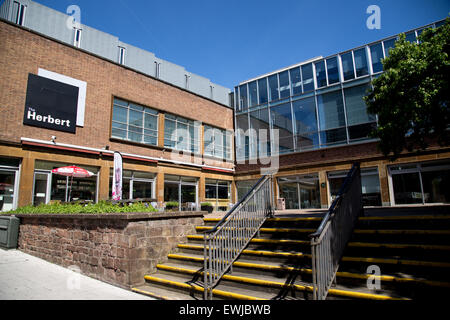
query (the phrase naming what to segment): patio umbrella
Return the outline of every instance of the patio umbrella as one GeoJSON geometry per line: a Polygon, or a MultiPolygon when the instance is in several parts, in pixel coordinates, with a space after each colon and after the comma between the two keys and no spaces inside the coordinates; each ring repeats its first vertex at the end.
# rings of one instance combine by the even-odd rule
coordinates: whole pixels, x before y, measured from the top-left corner
{"type": "Polygon", "coordinates": [[[71,191],[72,189],[73,177],[81,178],[90,177],[95,174],[91,172],[82,168],[72,165],[73,166],[68,166],[52,169],[52,173],[71,177],[71,182],[70,186],[69,193],[68,201],[70,201],[71,191]]]}

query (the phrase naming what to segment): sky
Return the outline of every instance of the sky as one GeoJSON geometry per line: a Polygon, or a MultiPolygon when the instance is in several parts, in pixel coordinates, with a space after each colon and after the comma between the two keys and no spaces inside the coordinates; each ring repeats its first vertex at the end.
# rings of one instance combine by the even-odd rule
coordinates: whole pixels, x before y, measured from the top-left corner
{"type": "Polygon", "coordinates": [[[64,13],[70,5],[80,6],[81,23],[118,37],[121,41],[152,52],[158,57],[184,67],[188,71],[210,79],[214,83],[227,87],[231,89],[241,82],[275,70],[319,56],[327,56],[446,18],[450,12],[450,0],[304,0],[189,0],[37,0],[35,1],[64,13]],[[380,29],[369,29],[366,24],[372,13],[365,12],[370,5],[377,5],[380,9],[380,29]]]}

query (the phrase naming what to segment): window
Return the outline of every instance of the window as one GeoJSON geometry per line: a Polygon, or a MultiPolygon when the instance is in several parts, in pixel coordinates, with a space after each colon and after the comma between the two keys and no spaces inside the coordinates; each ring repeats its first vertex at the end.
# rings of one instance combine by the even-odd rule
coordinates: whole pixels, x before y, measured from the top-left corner
{"type": "Polygon", "coordinates": [[[158,112],[152,109],[128,102],[115,98],[114,101],[112,123],[112,128],[111,137],[152,145],[157,145],[158,135],[158,112]]]}
{"type": "Polygon", "coordinates": [[[319,122],[321,131],[320,136],[322,145],[331,145],[337,143],[341,143],[347,140],[345,125],[345,117],[341,90],[323,94],[317,96],[319,122]]]}
{"type": "Polygon", "coordinates": [[[363,76],[368,74],[368,67],[367,63],[366,50],[365,48],[360,48],[362,49],[356,50],[354,52],[354,58],[355,62],[356,76],[359,77],[363,76]]]}
{"type": "Polygon", "coordinates": [[[156,61],[155,62],[155,76],[156,78],[160,78],[160,73],[161,63],[160,63],[156,61]]]}
{"type": "Polygon", "coordinates": [[[270,156],[270,132],[269,119],[268,108],[257,110],[249,113],[250,119],[250,128],[252,133],[250,137],[250,145],[249,143],[250,151],[250,158],[255,158],[257,157],[262,158],[270,156]]]}
{"type": "Polygon", "coordinates": [[[269,85],[269,89],[270,101],[274,101],[279,99],[278,77],[278,76],[277,77],[277,74],[270,76],[268,79],[269,85]]]}
{"type": "Polygon", "coordinates": [[[215,211],[226,211],[229,209],[230,199],[230,183],[227,181],[215,180],[209,179],[205,179],[205,201],[211,202],[213,206],[215,211]]]}
{"type": "Polygon", "coordinates": [[[290,70],[291,85],[292,91],[292,95],[302,94],[302,84],[300,70],[298,67],[290,70]]]}
{"type": "Polygon", "coordinates": [[[189,85],[190,75],[185,74],[185,89],[189,89],[189,85]]]}
{"type": "Polygon", "coordinates": [[[290,92],[289,75],[288,71],[285,71],[279,74],[280,90],[280,98],[286,98],[290,96],[290,92]]]}
{"type": "Polygon", "coordinates": [[[169,114],[165,114],[164,135],[164,146],[182,151],[185,151],[195,153],[199,153],[199,143],[200,139],[199,128],[199,123],[177,116],[169,114]]]}
{"type": "Polygon", "coordinates": [[[416,36],[415,31],[411,31],[413,32],[406,33],[405,36],[406,41],[408,41],[412,43],[416,43],[417,39],[416,41],[416,36]]]}
{"type": "Polygon", "coordinates": [[[317,123],[315,98],[311,97],[293,102],[293,106],[296,142],[296,148],[299,152],[299,150],[310,149],[318,146],[319,144],[317,130],[318,132],[317,123]]]}
{"type": "MultiPolygon", "coordinates": [[[[155,174],[148,172],[142,172],[126,170],[123,170],[122,189],[122,199],[154,198],[155,198],[155,174]]],[[[110,171],[109,193],[109,197],[112,198],[112,167],[110,171]]]]}
{"type": "Polygon", "coordinates": [[[345,102],[346,106],[347,116],[347,122],[349,126],[357,124],[375,121],[375,116],[367,113],[367,107],[365,102],[363,99],[369,87],[368,83],[363,85],[357,86],[344,89],[345,102]]]}
{"type": "Polygon", "coordinates": [[[400,165],[390,167],[389,171],[392,177],[393,193],[396,204],[431,203],[450,203],[450,164],[447,162],[430,162],[428,163],[400,165]]]}
{"type": "Polygon", "coordinates": [[[25,25],[24,24],[26,9],[26,5],[21,4],[18,2],[14,1],[13,4],[13,22],[21,26],[25,25]]]}
{"type": "Polygon", "coordinates": [[[252,107],[258,105],[257,94],[257,83],[258,82],[254,81],[248,84],[249,90],[249,106],[252,107]]]}
{"type": "Polygon", "coordinates": [[[344,79],[345,81],[350,80],[355,78],[355,77],[352,52],[349,52],[342,55],[341,56],[343,72],[344,79]]]}
{"type": "Polygon", "coordinates": [[[388,57],[389,55],[389,50],[395,47],[395,44],[396,38],[392,38],[392,39],[384,41],[383,43],[384,45],[384,49],[385,57],[388,57]]]}
{"type": "Polygon", "coordinates": [[[95,174],[91,177],[79,178],[73,178],[51,173],[52,169],[72,165],[69,163],[61,163],[36,160],[35,163],[33,199],[34,205],[42,203],[47,203],[53,200],[65,201],[78,200],[87,200],[93,202],[97,201],[98,179],[99,167],[80,165],[78,166],[82,168],[90,171],[95,174]]]}
{"type": "Polygon", "coordinates": [[[204,154],[211,156],[229,160],[231,159],[231,142],[232,136],[231,132],[222,129],[216,128],[206,125],[204,127],[204,154]]]}
{"type": "Polygon", "coordinates": [[[372,68],[373,73],[375,73],[383,71],[382,59],[384,58],[383,54],[382,43],[378,43],[371,46],[370,47],[371,56],[372,68]]]}
{"type": "MultiPolygon", "coordinates": [[[[271,107],[270,113],[271,111],[272,130],[278,130],[279,142],[278,146],[280,154],[289,152],[294,151],[293,142],[293,128],[292,123],[291,104],[287,103],[275,107],[271,107]]],[[[276,138],[274,135],[274,141],[276,138]]],[[[272,150],[275,152],[277,150],[272,150]]]]}
{"type": "Polygon", "coordinates": [[[123,47],[119,47],[119,64],[125,64],[125,55],[126,49],[123,47]]]}
{"type": "Polygon", "coordinates": [[[267,78],[263,78],[258,80],[258,84],[259,100],[259,104],[263,104],[268,102],[267,82],[267,78]]]}
{"type": "Polygon", "coordinates": [[[193,177],[189,177],[169,175],[165,174],[164,177],[164,202],[172,201],[178,203],[178,210],[196,210],[198,206],[197,189],[197,179],[193,177]]]}
{"type": "Polygon", "coordinates": [[[239,101],[240,111],[246,111],[248,108],[248,99],[247,88],[247,84],[244,84],[239,87],[240,98],[239,101]]]}
{"type": "Polygon", "coordinates": [[[319,61],[321,62],[316,62],[315,65],[316,73],[317,87],[322,87],[327,85],[326,76],[325,65],[324,61],[319,61]]]}
{"type": "MultiPolygon", "coordinates": [[[[378,169],[376,168],[361,168],[361,183],[363,206],[381,206],[381,197],[379,177],[378,173],[378,169]]],[[[348,173],[347,171],[338,171],[334,172],[328,172],[328,179],[330,190],[331,201],[334,200],[343,184],[348,173]]]]}
{"type": "Polygon", "coordinates": [[[329,85],[339,82],[339,72],[338,68],[337,57],[333,57],[326,60],[327,65],[328,83],[329,85]]]}
{"type": "MultiPolygon", "coordinates": [[[[11,158],[0,158],[0,212],[3,212],[16,209],[17,208],[19,188],[18,189],[19,181],[19,172],[20,160],[11,158]]],[[[45,197],[45,191],[41,193],[41,195],[45,197]]]]}
{"type": "Polygon", "coordinates": [[[301,68],[303,83],[303,91],[306,92],[314,90],[314,85],[313,74],[312,63],[306,65],[303,65],[301,68]]]}
{"type": "Polygon", "coordinates": [[[81,46],[81,29],[74,28],[74,46],[78,48],[82,47],[81,46]]]}
{"type": "Polygon", "coordinates": [[[238,161],[240,160],[249,159],[249,138],[248,133],[249,127],[248,118],[248,114],[242,114],[236,116],[236,139],[235,137],[236,145],[236,157],[238,161]]]}
{"type": "Polygon", "coordinates": [[[257,182],[259,180],[255,179],[257,180],[245,180],[237,181],[235,182],[236,186],[237,196],[237,201],[238,201],[244,197],[252,188],[257,182]]]}
{"type": "Polygon", "coordinates": [[[282,177],[278,178],[278,182],[280,191],[280,197],[285,198],[286,209],[301,209],[320,208],[320,195],[318,174],[311,174],[307,175],[282,177]]]}

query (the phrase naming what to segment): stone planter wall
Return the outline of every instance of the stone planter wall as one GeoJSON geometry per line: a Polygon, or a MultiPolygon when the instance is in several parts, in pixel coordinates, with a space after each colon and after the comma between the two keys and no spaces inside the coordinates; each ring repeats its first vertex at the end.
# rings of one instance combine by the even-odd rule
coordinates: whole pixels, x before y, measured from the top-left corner
{"type": "Polygon", "coordinates": [[[126,288],[144,283],[144,274],[156,272],[156,264],[166,261],[168,253],[175,250],[178,243],[183,243],[187,241],[187,235],[195,232],[195,226],[202,225],[204,212],[169,212],[171,213],[127,214],[108,214],[94,215],[90,214],[68,215],[17,215],[21,220],[20,224],[18,245],[20,250],[48,261],[65,267],[76,266],[80,268],[82,274],[126,288]]]}

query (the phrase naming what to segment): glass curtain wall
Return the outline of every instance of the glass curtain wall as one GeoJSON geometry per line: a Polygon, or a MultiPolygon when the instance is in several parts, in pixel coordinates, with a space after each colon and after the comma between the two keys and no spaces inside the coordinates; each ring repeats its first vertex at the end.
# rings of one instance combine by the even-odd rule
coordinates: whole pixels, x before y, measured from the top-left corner
{"type": "MultiPolygon", "coordinates": [[[[258,129],[261,118],[267,119],[265,111],[269,107],[269,125],[271,129],[272,154],[275,154],[274,146],[275,130],[279,132],[279,153],[289,153],[344,144],[349,144],[370,138],[369,133],[376,125],[376,116],[368,114],[363,98],[372,79],[378,76],[383,70],[382,60],[389,55],[389,50],[394,47],[397,37],[392,37],[328,57],[295,66],[240,85],[236,87],[235,126],[237,130],[242,129],[245,133],[250,127],[258,129]],[[313,118],[317,118],[316,125],[313,118]],[[255,112],[260,109],[264,111],[255,112]]],[[[255,141],[247,135],[238,133],[236,138],[237,162],[257,155],[262,143],[255,141]]],[[[423,28],[405,34],[409,42],[417,41],[416,36],[423,28]]]]}

